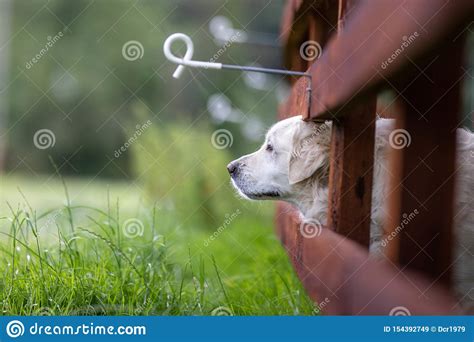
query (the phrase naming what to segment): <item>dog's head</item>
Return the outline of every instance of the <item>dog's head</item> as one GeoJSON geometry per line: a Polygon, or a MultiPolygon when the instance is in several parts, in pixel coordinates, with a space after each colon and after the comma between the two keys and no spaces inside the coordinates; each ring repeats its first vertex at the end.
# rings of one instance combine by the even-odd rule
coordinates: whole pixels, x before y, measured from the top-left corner
{"type": "Polygon", "coordinates": [[[270,128],[260,149],[253,153],[242,157],[229,163],[227,167],[234,186],[244,197],[252,199],[271,199],[292,201],[296,192],[319,173],[326,173],[329,164],[330,122],[324,123],[306,122],[302,120],[301,115],[280,121],[270,128]]]}

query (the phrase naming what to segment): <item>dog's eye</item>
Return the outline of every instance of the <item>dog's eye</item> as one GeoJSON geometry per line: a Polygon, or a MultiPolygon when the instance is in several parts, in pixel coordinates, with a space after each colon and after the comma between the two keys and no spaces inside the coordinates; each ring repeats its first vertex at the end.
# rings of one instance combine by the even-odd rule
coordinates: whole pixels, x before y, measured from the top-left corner
{"type": "Polygon", "coordinates": [[[273,151],[273,147],[270,143],[266,145],[266,150],[270,152],[273,151]]]}

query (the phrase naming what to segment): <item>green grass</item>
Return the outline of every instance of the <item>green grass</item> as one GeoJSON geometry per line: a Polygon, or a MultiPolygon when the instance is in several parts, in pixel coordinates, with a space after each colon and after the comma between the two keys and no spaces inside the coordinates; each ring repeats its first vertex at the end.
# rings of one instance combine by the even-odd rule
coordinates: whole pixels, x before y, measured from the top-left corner
{"type": "Polygon", "coordinates": [[[48,186],[54,194],[49,202],[40,202],[44,194],[39,191],[39,182],[35,185],[21,178],[4,178],[2,183],[27,185],[24,193],[12,188],[2,192],[2,202],[8,202],[9,206],[0,207],[0,272],[4,275],[0,280],[0,306],[2,315],[199,315],[222,314],[247,315],[314,315],[314,306],[304,293],[289,263],[287,256],[273,232],[272,205],[257,205],[243,202],[213,227],[196,226],[192,221],[179,222],[170,208],[162,208],[142,203],[138,196],[134,198],[126,184],[90,183],[78,180],[67,181],[71,189],[63,189],[59,180],[48,181],[48,186]],[[117,199],[121,193],[128,193],[127,203],[124,207],[117,199]],[[96,199],[86,206],[82,205],[88,194],[96,199]]]}

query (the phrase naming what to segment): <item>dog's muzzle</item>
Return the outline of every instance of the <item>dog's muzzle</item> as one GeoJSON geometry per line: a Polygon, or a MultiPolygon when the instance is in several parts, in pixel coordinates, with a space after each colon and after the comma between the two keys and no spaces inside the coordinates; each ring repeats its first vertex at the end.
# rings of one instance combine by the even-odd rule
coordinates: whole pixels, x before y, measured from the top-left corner
{"type": "Polygon", "coordinates": [[[232,161],[227,165],[227,169],[231,177],[236,177],[240,169],[240,166],[238,162],[234,161],[232,161]]]}

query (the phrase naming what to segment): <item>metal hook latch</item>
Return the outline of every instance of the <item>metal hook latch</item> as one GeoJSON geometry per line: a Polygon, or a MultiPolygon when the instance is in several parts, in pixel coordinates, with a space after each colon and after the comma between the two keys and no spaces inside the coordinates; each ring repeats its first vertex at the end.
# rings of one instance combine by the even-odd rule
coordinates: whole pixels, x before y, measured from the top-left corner
{"type": "Polygon", "coordinates": [[[194,46],[190,37],[182,33],[174,33],[167,38],[163,47],[164,54],[169,61],[179,65],[173,74],[173,78],[179,78],[184,70],[186,66],[190,67],[210,69],[220,69],[239,70],[243,71],[285,75],[309,77],[310,81],[308,90],[311,95],[311,73],[291,71],[280,69],[233,65],[211,62],[197,61],[191,60],[194,52],[194,46]],[[176,40],[180,40],[184,42],[186,46],[186,51],[184,57],[176,57],[171,51],[171,46],[176,40]]]}

